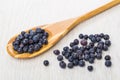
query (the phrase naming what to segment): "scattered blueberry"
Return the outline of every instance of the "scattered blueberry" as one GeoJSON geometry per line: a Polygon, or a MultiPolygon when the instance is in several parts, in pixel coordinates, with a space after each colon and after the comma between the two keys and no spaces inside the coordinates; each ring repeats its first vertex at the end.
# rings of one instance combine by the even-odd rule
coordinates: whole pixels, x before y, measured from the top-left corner
{"type": "Polygon", "coordinates": [[[60,67],[64,69],[65,67],[66,69],[66,63],[63,61],[62,60],[59,64],[60,67]]]}
{"type": "Polygon", "coordinates": [[[108,55],[106,55],[105,58],[105,60],[110,60],[112,58],[108,55]]]}
{"type": "Polygon", "coordinates": [[[68,64],[68,68],[73,68],[74,66],[75,65],[71,62],[69,63],[68,64]]]}
{"type": "Polygon", "coordinates": [[[83,39],[84,35],[82,34],[80,34],[79,37],[81,39],[83,39]]]}
{"type": "Polygon", "coordinates": [[[93,66],[89,66],[87,67],[88,71],[93,71],[93,66]]]}
{"type": "Polygon", "coordinates": [[[107,67],[111,67],[112,63],[110,60],[106,60],[105,63],[106,68],[107,67]]]}
{"type": "Polygon", "coordinates": [[[43,64],[46,66],[50,65],[49,64],[49,61],[48,60],[44,60],[43,64]]]}
{"type": "Polygon", "coordinates": [[[62,55],[58,55],[57,57],[58,61],[62,61],[63,60],[63,56],[62,55]]]}
{"type": "Polygon", "coordinates": [[[57,49],[58,50],[54,50],[53,52],[55,55],[59,55],[60,53],[61,52],[57,49]]]}
{"type": "Polygon", "coordinates": [[[81,41],[81,45],[86,46],[87,44],[87,40],[82,39],[84,40],[81,41]]]}
{"type": "Polygon", "coordinates": [[[79,61],[79,66],[82,67],[86,66],[85,65],[85,62],[82,60],[79,61]]]}

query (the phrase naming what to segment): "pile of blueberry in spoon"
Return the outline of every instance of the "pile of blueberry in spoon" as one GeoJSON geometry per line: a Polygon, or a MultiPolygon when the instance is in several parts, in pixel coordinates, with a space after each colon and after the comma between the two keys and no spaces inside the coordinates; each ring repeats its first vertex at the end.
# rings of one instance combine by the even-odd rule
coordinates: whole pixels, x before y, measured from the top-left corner
{"type": "MultiPolygon", "coordinates": [[[[103,59],[102,58],[103,51],[107,51],[111,44],[111,41],[109,40],[110,38],[108,34],[106,34],[100,33],[102,34],[97,34],[85,35],[81,34],[79,35],[79,39],[74,39],[74,41],[70,43],[70,45],[69,46],[65,46],[63,49],[63,51],[57,50],[59,49],[54,50],[53,52],[56,56],[57,54],[57,59],[59,62],[59,66],[62,68],[66,68],[66,65],[68,68],[72,68],[76,66],[84,67],[86,62],[88,62],[90,65],[86,68],[90,71],[94,70],[93,69],[92,63],[93,64],[95,60],[95,59],[99,60],[103,59]],[[65,63],[64,58],[68,60],[68,64],[65,63]],[[60,53],[61,52],[61,55],[60,53]]],[[[105,60],[105,66],[110,67],[112,65],[111,58],[109,55],[106,55],[105,58],[106,62],[105,60]]]]}
{"type": "Polygon", "coordinates": [[[32,53],[41,49],[43,45],[47,45],[48,44],[48,40],[47,39],[49,35],[48,34],[45,30],[40,28],[36,28],[35,30],[29,30],[28,32],[22,31],[21,34],[18,35],[13,43],[13,47],[15,51],[16,51],[20,54],[25,53],[32,53]]]}

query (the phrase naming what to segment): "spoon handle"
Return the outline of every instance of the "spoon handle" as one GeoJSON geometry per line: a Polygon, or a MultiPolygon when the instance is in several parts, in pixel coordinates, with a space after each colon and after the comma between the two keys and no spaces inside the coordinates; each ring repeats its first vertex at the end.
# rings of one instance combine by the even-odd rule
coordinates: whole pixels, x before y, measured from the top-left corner
{"type": "Polygon", "coordinates": [[[75,18],[73,23],[68,27],[68,31],[69,31],[81,22],[82,22],[100,13],[108,9],[113,7],[114,6],[118,4],[120,4],[120,0],[114,0],[110,2],[92,11],[91,11],[84,15],[79,17],[75,18]]]}

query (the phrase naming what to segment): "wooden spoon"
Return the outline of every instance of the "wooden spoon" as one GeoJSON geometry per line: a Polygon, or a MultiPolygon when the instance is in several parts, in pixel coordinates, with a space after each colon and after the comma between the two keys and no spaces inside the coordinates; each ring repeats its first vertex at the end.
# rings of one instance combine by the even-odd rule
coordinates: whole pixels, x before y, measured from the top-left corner
{"type": "MultiPolygon", "coordinates": [[[[86,20],[106,10],[118,4],[120,4],[120,0],[113,0],[113,1],[105,5],[103,5],[103,6],[96,9],[90,12],[89,12],[86,14],[82,16],[75,18],[69,19],[64,21],[58,22],[51,24],[44,25],[42,26],[37,26],[40,27],[49,33],[48,41],[48,45],[43,46],[40,50],[31,54],[29,53],[18,54],[13,48],[12,44],[15,39],[17,36],[17,35],[10,39],[7,45],[7,52],[12,56],[16,58],[31,58],[37,56],[41,54],[50,48],[54,45],[63,37],[73,28],[78,24],[81,22],[86,20]]],[[[36,29],[36,27],[31,29],[34,29],[32,30],[36,29]]]]}

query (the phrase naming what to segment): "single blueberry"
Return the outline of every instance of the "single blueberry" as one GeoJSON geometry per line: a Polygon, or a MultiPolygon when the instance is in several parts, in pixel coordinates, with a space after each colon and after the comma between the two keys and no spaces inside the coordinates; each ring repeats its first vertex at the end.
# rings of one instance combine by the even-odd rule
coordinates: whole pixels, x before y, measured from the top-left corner
{"type": "Polygon", "coordinates": [[[84,35],[83,34],[79,34],[79,38],[82,39],[83,39],[84,35]]]}
{"type": "Polygon", "coordinates": [[[25,45],[29,43],[29,41],[26,37],[25,39],[23,39],[22,43],[25,45]]]}
{"type": "Polygon", "coordinates": [[[78,45],[79,44],[79,40],[77,39],[75,39],[74,42],[75,45],[78,45]]]}
{"type": "Polygon", "coordinates": [[[66,63],[63,61],[62,60],[59,64],[60,67],[64,69],[66,68],[66,63]]]}
{"type": "Polygon", "coordinates": [[[37,51],[40,49],[40,45],[39,44],[35,44],[34,46],[34,50],[37,51]]]}
{"type": "Polygon", "coordinates": [[[105,40],[108,40],[110,38],[108,34],[105,34],[104,37],[105,40]]]}
{"type": "Polygon", "coordinates": [[[48,60],[44,60],[43,63],[46,67],[47,66],[49,65],[49,61],[48,60]]]}
{"type": "Polygon", "coordinates": [[[58,55],[57,58],[58,61],[62,61],[63,60],[63,56],[62,55],[58,55]]]}
{"type": "Polygon", "coordinates": [[[105,45],[110,46],[111,45],[111,41],[109,40],[105,40],[105,45]]]}
{"type": "Polygon", "coordinates": [[[79,63],[78,59],[74,59],[73,62],[73,63],[76,67],[79,63]]]}
{"type": "Polygon", "coordinates": [[[88,35],[84,35],[84,39],[88,39],[88,35]]]}
{"type": "Polygon", "coordinates": [[[102,59],[102,54],[101,53],[97,53],[96,56],[96,57],[98,60],[102,59]]]}
{"type": "Polygon", "coordinates": [[[73,62],[74,59],[71,55],[68,59],[69,62],[73,62]]]}
{"type": "Polygon", "coordinates": [[[55,55],[59,55],[60,53],[61,52],[57,49],[58,50],[54,50],[53,52],[55,55]]]}
{"type": "Polygon", "coordinates": [[[62,49],[65,51],[66,51],[70,48],[67,46],[66,46],[62,49]]]}
{"type": "Polygon", "coordinates": [[[105,63],[106,68],[107,67],[111,67],[112,63],[110,60],[106,60],[105,63]]]}
{"type": "Polygon", "coordinates": [[[79,61],[79,66],[82,67],[86,66],[85,65],[85,62],[82,60],[79,61]]]}
{"type": "Polygon", "coordinates": [[[89,66],[86,68],[90,71],[93,71],[93,66],[89,66]]]}
{"type": "Polygon", "coordinates": [[[71,62],[69,63],[68,64],[68,68],[73,68],[74,66],[75,65],[71,62]]]}
{"type": "Polygon", "coordinates": [[[105,60],[111,60],[111,59],[110,55],[106,55],[105,58],[105,60]]]}
{"type": "Polygon", "coordinates": [[[23,52],[28,52],[28,46],[24,46],[23,48],[23,52]]]}

